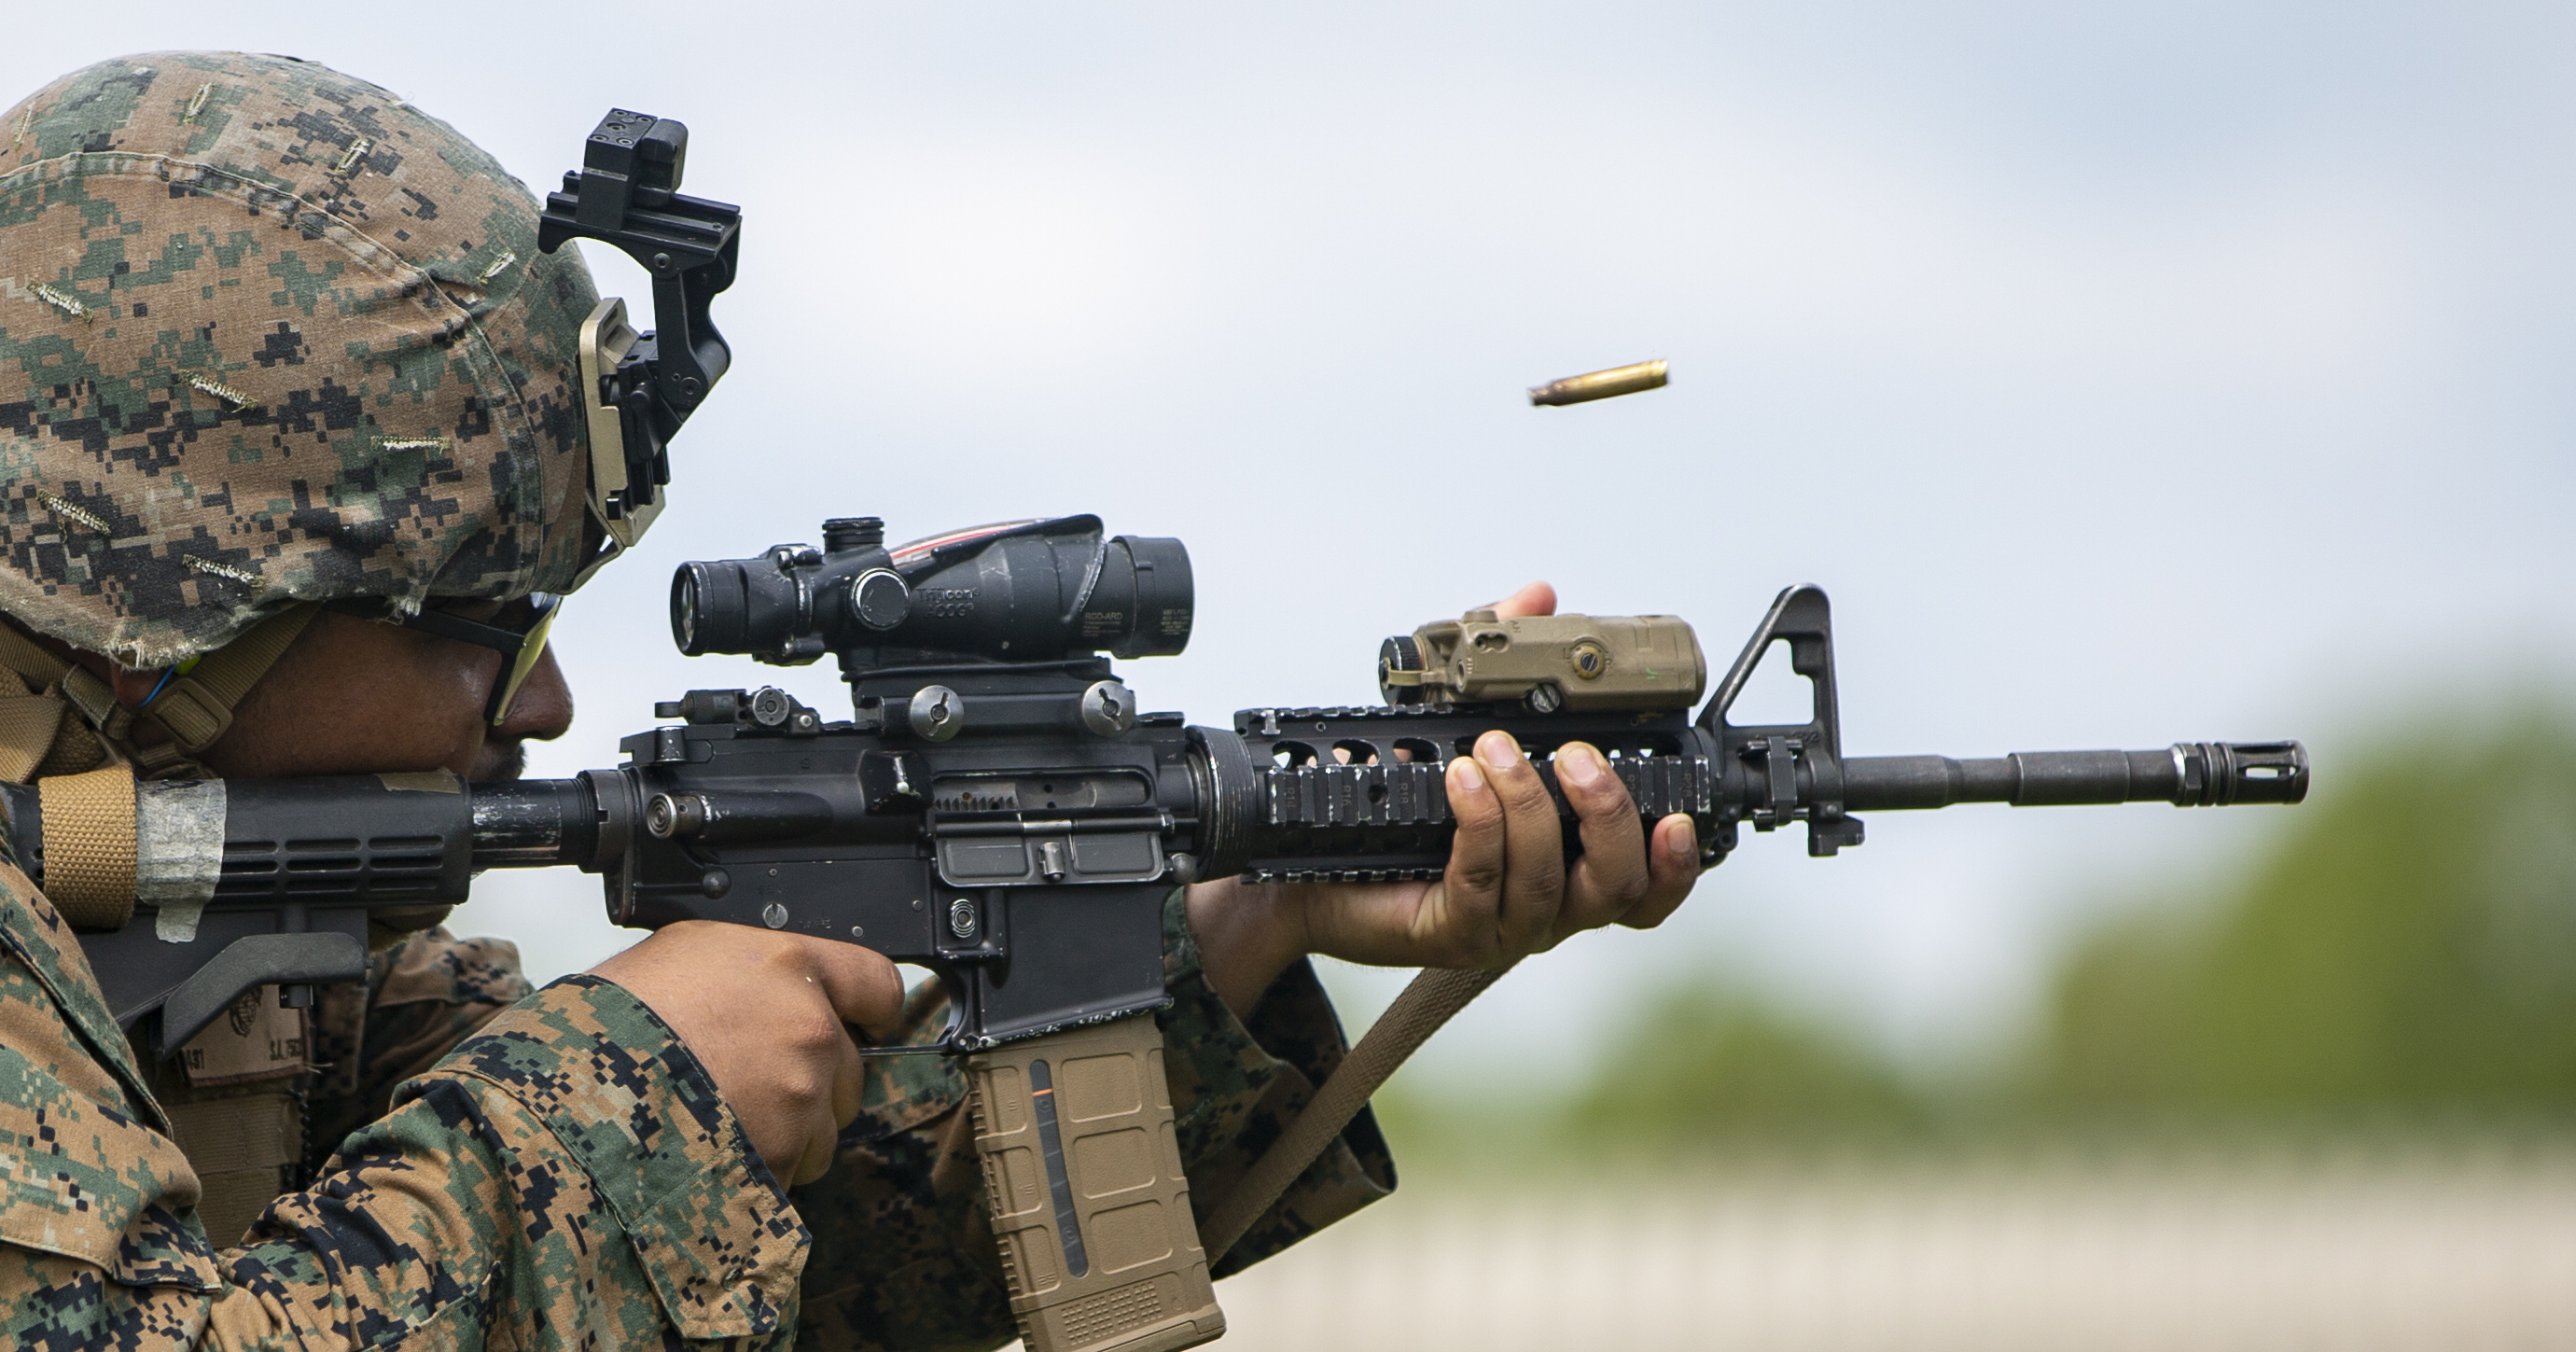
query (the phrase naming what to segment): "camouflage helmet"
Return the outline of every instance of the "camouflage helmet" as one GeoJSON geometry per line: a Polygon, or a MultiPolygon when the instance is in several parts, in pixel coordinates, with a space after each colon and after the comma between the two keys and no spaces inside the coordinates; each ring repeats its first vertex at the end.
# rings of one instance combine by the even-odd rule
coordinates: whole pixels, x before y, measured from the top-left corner
{"type": "Polygon", "coordinates": [[[160,668],[218,647],[295,602],[377,595],[409,614],[429,595],[492,598],[571,589],[598,540],[583,508],[587,471],[577,342],[597,295],[578,253],[537,249],[538,204],[529,190],[453,129],[378,87],[292,57],[172,51],[105,61],[53,82],[0,118],[0,611],[58,639],[136,668],[160,668]]]}

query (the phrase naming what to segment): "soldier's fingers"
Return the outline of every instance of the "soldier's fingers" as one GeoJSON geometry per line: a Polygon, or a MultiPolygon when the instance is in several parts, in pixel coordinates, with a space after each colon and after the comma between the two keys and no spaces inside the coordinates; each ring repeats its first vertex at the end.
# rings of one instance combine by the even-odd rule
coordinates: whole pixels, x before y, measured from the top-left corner
{"type": "MultiPolygon", "coordinates": [[[[839,1130],[849,1119],[832,1120],[837,1114],[837,1102],[830,1114],[823,1111],[824,1105],[815,1104],[802,1117],[798,1154],[782,1180],[790,1187],[817,1181],[828,1172],[837,1154],[839,1130]]],[[[856,1096],[853,1092],[850,1117],[856,1116],[856,1096]]],[[[853,1062],[858,1058],[854,1047],[848,1052],[853,1062]]],[[[849,1078],[854,1086],[857,1078],[854,1068],[849,1078]]]]}
{"type": "Polygon", "coordinates": [[[790,1072],[793,1083],[807,1088],[780,1108],[791,1123],[792,1143],[774,1154],[763,1152],[774,1170],[789,1187],[815,1181],[826,1173],[836,1158],[840,1130],[856,1118],[862,1103],[863,1063],[858,1048],[844,1031],[839,1036],[804,1047],[803,1064],[790,1072]]]}
{"type": "Polygon", "coordinates": [[[883,957],[831,941],[709,921],[677,921],[594,969],[650,1007],[695,1055],[774,1174],[790,1183],[828,1169],[839,1126],[855,1116],[860,1104],[860,1057],[846,1025],[873,1022],[891,1031],[899,1004],[899,979],[883,957]]]}
{"type": "Polygon", "coordinates": [[[1486,607],[1495,611],[1498,617],[1505,619],[1552,615],[1558,602],[1556,594],[1551,584],[1543,580],[1531,582],[1510,595],[1486,607]]]}
{"type": "Polygon", "coordinates": [[[891,962],[873,951],[813,936],[777,936],[789,941],[773,965],[793,973],[780,979],[802,982],[809,998],[800,1004],[782,1050],[798,1063],[787,1081],[796,1101],[791,1111],[796,1124],[795,1158],[786,1171],[790,1186],[820,1179],[835,1158],[839,1129],[856,1118],[862,1102],[864,1063],[848,1027],[891,1031],[901,1008],[900,979],[891,962]]]}
{"type": "Polygon", "coordinates": [[[1576,742],[1560,747],[1554,759],[1557,778],[1575,812],[1585,853],[1572,865],[1567,881],[1565,902],[1555,924],[1555,939],[1621,919],[1647,894],[1650,880],[1648,835],[1627,790],[1603,756],[1588,744],[1576,742]]]}
{"type": "Polygon", "coordinates": [[[830,1109],[834,1136],[857,1118],[863,1103],[865,1061],[855,1041],[836,1050],[830,1109]]]}
{"type": "Polygon", "coordinates": [[[1654,928],[1673,913],[1689,895],[1699,876],[1698,839],[1690,816],[1676,812],[1659,821],[1651,835],[1648,851],[1650,878],[1644,895],[1619,921],[1631,928],[1654,928]]]}
{"type": "Polygon", "coordinates": [[[900,1025],[904,992],[900,976],[892,961],[873,950],[834,940],[800,936],[820,987],[841,1022],[858,1026],[876,1037],[893,1033],[900,1025]]]}
{"type": "Polygon", "coordinates": [[[1500,911],[1505,870],[1505,813],[1482,767],[1471,756],[1452,760],[1445,771],[1445,785],[1451,812],[1457,824],[1450,858],[1440,883],[1424,895],[1415,912],[1411,940],[1424,955],[1427,964],[1465,967],[1491,962],[1498,945],[1500,911]]]}
{"type": "Polygon", "coordinates": [[[1500,801],[1505,820],[1505,865],[1499,921],[1500,941],[1506,955],[1515,958],[1545,946],[1553,932],[1564,897],[1565,880],[1562,835],[1555,801],[1511,734],[1495,729],[1478,738],[1474,753],[1500,801]]]}
{"type": "Polygon", "coordinates": [[[854,1026],[875,1039],[893,1031],[900,1012],[900,984],[891,962],[870,951],[818,939],[808,941],[841,952],[825,955],[813,980],[830,1005],[833,1018],[843,1027],[843,1037],[818,1045],[815,1051],[829,1077],[827,1101],[833,1131],[855,1119],[860,1108],[864,1060],[848,1029],[854,1026]],[[853,961],[849,958],[875,959],[871,962],[853,961]]]}

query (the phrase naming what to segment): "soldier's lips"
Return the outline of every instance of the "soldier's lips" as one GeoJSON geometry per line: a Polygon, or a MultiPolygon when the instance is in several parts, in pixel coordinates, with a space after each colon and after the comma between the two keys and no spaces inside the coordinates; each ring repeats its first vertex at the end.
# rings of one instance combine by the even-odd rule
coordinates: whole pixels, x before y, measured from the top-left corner
{"type": "Polygon", "coordinates": [[[475,783],[493,783],[512,782],[521,777],[525,766],[525,742],[515,738],[504,741],[487,741],[477,755],[469,781],[475,783]]]}

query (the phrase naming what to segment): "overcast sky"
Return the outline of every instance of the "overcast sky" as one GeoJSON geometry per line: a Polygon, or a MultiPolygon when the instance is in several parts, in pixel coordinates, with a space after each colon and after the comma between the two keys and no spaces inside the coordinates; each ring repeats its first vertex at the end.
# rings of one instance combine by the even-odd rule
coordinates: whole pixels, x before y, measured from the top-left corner
{"type": "MultiPolygon", "coordinates": [[[[2320,787],[2392,715],[2457,716],[2568,672],[2576,631],[2568,535],[2576,18],[2564,6],[2173,3],[1331,7],[978,5],[18,6],[5,103],[54,73],[128,50],[211,45],[289,51],[380,82],[455,124],[540,187],[577,161],[580,138],[612,103],[689,123],[688,190],[745,207],[741,278],[715,309],[736,365],[676,448],[674,505],[641,551],[576,598],[557,634],[582,721],[532,772],[605,766],[657,697],[779,678],[744,661],[676,657],[662,615],[672,564],[816,537],[824,515],[882,514],[898,538],[996,517],[1097,511],[1117,531],[1185,537],[1196,561],[1200,621],[1189,654],[1129,666],[1145,703],[1218,724],[1236,706],[1368,700],[1377,638],[1547,576],[1577,609],[1682,613],[1723,662],[1781,585],[1815,580],[1835,597],[1847,751],[1951,753],[2304,736],[2320,787]],[[1570,410],[1528,408],[1523,386],[1651,356],[1672,361],[1670,389],[1570,410]]],[[[1913,1050],[1954,1049],[2008,1024],[2064,934],[2100,904],[2199,887],[2257,848],[2281,814],[2138,808],[1883,815],[1861,851],[1813,862],[1791,836],[1754,838],[1662,932],[1586,939],[1515,975],[1434,1049],[1435,1074],[1594,1042],[1643,982],[1754,979],[1913,1050]]],[[[592,881],[566,873],[517,877],[466,912],[473,928],[520,935],[542,975],[614,949],[592,881]]],[[[827,663],[779,682],[823,707],[846,707],[827,663]]],[[[618,260],[601,282],[643,303],[640,274],[618,260]]]]}

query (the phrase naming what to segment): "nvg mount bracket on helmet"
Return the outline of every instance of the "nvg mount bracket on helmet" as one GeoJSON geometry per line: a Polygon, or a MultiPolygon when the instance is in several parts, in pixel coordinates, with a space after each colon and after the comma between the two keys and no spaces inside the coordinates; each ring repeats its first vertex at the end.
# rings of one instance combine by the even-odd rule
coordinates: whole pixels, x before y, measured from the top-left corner
{"type": "Polygon", "coordinates": [[[661,508],[661,488],[669,482],[668,443],[728,369],[731,352],[709,316],[712,298],[734,281],[740,225],[739,207],[680,194],[688,132],[680,121],[613,108],[587,138],[581,169],[566,172],[562,191],[548,194],[540,225],[539,246],[550,253],[570,239],[593,238],[622,250],[652,274],[655,330],[639,333],[628,323],[623,299],[604,299],[582,327],[581,354],[592,456],[591,508],[608,535],[609,546],[591,569],[637,541],[661,508]]]}

